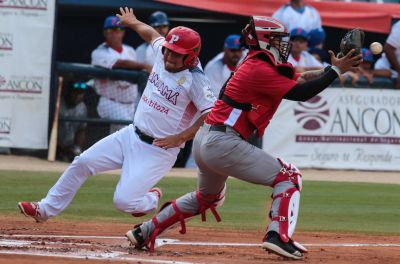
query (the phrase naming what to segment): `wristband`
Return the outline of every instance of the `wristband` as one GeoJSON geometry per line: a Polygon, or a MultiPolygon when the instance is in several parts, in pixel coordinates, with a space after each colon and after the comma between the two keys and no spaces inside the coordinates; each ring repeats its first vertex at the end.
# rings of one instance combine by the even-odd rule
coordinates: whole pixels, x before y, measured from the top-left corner
{"type": "Polygon", "coordinates": [[[334,70],[337,74],[339,77],[341,74],[341,72],[339,68],[333,65],[332,64],[331,69],[334,70]]]}

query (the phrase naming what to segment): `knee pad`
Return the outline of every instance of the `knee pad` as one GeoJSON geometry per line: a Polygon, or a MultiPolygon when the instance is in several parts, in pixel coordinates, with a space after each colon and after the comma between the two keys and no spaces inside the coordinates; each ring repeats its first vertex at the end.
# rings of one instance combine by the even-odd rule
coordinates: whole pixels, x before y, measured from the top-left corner
{"type": "Polygon", "coordinates": [[[299,191],[301,191],[302,187],[302,180],[300,170],[294,165],[293,164],[284,162],[282,159],[278,158],[278,160],[282,167],[281,168],[272,185],[272,187],[275,187],[275,185],[281,182],[288,181],[292,182],[299,191]]]}

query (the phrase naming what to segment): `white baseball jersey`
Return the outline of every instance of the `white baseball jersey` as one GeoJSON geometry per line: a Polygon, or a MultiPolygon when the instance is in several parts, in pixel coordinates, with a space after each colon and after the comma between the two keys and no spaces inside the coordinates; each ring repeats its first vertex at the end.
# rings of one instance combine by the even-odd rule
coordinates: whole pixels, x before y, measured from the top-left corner
{"type": "Polygon", "coordinates": [[[288,27],[289,32],[295,28],[302,28],[309,33],[312,29],[316,29],[321,28],[321,20],[320,16],[318,12],[315,8],[305,4],[303,12],[296,11],[291,5],[287,4],[281,7],[273,13],[273,17],[279,20],[288,27]]]}
{"type": "Polygon", "coordinates": [[[324,67],[324,65],[320,62],[313,56],[308,52],[307,51],[303,51],[301,52],[299,61],[295,60],[292,55],[291,53],[288,58],[288,62],[289,62],[295,67],[299,66],[300,67],[324,67]]]}
{"type": "Polygon", "coordinates": [[[223,61],[224,53],[225,52],[220,52],[222,53],[217,54],[213,59],[209,61],[205,67],[204,72],[209,79],[211,84],[211,88],[214,94],[214,95],[218,96],[221,89],[224,84],[231,74],[231,71],[223,61]]]}
{"type": "Polygon", "coordinates": [[[152,45],[149,44],[145,42],[136,48],[137,60],[138,62],[145,63],[150,65],[154,65],[155,59],[155,53],[154,53],[152,45]]]}
{"type": "MultiPolygon", "coordinates": [[[[132,120],[134,115],[135,105],[137,99],[138,93],[137,85],[126,81],[118,81],[107,79],[95,79],[94,85],[98,94],[102,96],[99,103],[98,108],[99,115],[104,118],[108,118],[126,120],[132,120]]],[[[96,48],[92,53],[92,65],[99,66],[106,68],[111,69],[117,60],[136,60],[136,54],[134,49],[130,46],[124,45],[121,53],[120,53],[103,43],[96,48]]]]}
{"type": "MultiPolygon", "coordinates": [[[[393,25],[391,32],[386,41],[387,43],[396,48],[395,54],[396,54],[397,61],[400,63],[400,20],[393,25]]],[[[376,61],[374,69],[383,69],[390,70],[392,74],[392,78],[397,78],[398,74],[396,71],[391,68],[391,65],[387,58],[385,54],[383,54],[381,58],[376,61]]]]}
{"type": "Polygon", "coordinates": [[[177,134],[188,128],[192,123],[194,117],[210,111],[214,104],[216,98],[210,88],[210,82],[202,71],[200,65],[191,70],[187,69],[176,73],[172,73],[165,70],[161,45],[166,39],[162,37],[158,37],[152,44],[155,54],[155,63],[135,114],[134,124],[145,133],[155,138],[162,138],[171,135],[177,134]]]}

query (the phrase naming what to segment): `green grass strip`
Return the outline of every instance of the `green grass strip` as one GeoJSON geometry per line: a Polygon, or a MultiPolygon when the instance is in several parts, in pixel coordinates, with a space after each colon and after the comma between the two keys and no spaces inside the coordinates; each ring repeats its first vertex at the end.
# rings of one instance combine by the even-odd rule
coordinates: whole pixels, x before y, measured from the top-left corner
{"type": "MultiPolygon", "coordinates": [[[[334,182],[326,182],[306,181],[303,185],[298,230],[309,231],[354,232],[368,233],[400,234],[400,185],[334,182]]],[[[247,183],[234,179],[229,179],[225,204],[219,210],[223,223],[216,223],[211,213],[207,213],[207,223],[202,223],[199,216],[192,220],[190,225],[195,226],[230,228],[244,230],[264,230],[267,224],[266,216],[271,202],[271,188],[247,183]]],[[[134,219],[128,214],[122,213],[115,209],[113,203],[113,193],[119,177],[115,175],[99,175],[90,178],[78,192],[71,205],[58,217],[71,220],[111,221],[123,223],[136,223],[150,218],[134,219]]],[[[42,198],[57,180],[60,175],[57,173],[0,171],[0,214],[18,215],[17,202],[22,200],[36,201],[42,198]]],[[[196,188],[196,179],[180,178],[169,177],[162,180],[159,185],[164,190],[164,196],[161,203],[178,197],[196,188]]]]}

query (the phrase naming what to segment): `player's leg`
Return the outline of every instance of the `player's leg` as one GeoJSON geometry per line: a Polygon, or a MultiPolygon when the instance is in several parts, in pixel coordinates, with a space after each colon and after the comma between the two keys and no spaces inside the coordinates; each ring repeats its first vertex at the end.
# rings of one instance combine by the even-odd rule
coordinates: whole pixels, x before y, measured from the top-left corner
{"type": "Polygon", "coordinates": [[[19,206],[21,210],[25,215],[34,217],[38,221],[44,221],[61,213],[70,203],[81,185],[86,181],[88,177],[104,171],[121,168],[123,158],[121,146],[123,146],[131,131],[126,128],[104,138],[75,158],[56,183],[49,191],[47,195],[38,203],[20,202],[19,206]]]}
{"type": "Polygon", "coordinates": [[[156,146],[144,142],[138,137],[132,127],[129,139],[122,148],[124,157],[122,168],[121,177],[117,185],[114,195],[114,203],[117,209],[126,212],[134,214],[136,216],[139,214],[146,214],[154,211],[157,207],[159,199],[159,195],[155,192],[149,190],[159,182],[174,165],[179,149],[173,148],[166,150],[156,146]]]}
{"type": "MultiPolygon", "coordinates": [[[[294,242],[290,239],[293,233],[297,222],[301,185],[301,177],[300,173],[294,165],[288,164],[269,155],[262,150],[253,146],[240,138],[234,130],[228,128],[227,133],[210,131],[207,140],[202,147],[207,155],[202,155],[202,162],[214,170],[225,175],[229,175],[248,182],[274,187],[273,200],[271,211],[271,223],[268,229],[270,235],[267,239],[277,242],[273,234],[278,234],[278,239],[280,243],[277,247],[283,247],[284,251],[288,252],[287,257],[297,258],[302,257],[301,251],[305,251],[304,248],[293,246],[294,242]]],[[[278,254],[284,255],[282,251],[278,254]]],[[[263,241],[267,240],[266,236],[263,241]]]]}
{"type": "MultiPolygon", "coordinates": [[[[296,226],[299,208],[301,185],[301,175],[299,170],[293,165],[284,162],[271,156],[262,150],[255,147],[235,136],[236,132],[232,131],[226,133],[224,137],[225,144],[214,143],[209,147],[219,149],[219,159],[212,155],[205,156],[205,161],[207,165],[230,176],[249,182],[273,187],[273,200],[270,213],[271,223],[268,228],[268,232],[264,238],[264,248],[284,256],[297,259],[303,257],[302,252],[306,252],[306,249],[291,239],[296,226]]],[[[213,154],[213,151],[208,152],[213,154]]]]}
{"type": "Polygon", "coordinates": [[[199,175],[198,190],[187,194],[162,206],[158,214],[151,220],[143,223],[127,233],[127,237],[135,246],[139,248],[150,243],[150,249],[153,250],[155,238],[165,230],[178,223],[182,224],[180,231],[183,235],[186,231],[185,220],[199,214],[203,215],[201,220],[206,221],[205,213],[207,209],[211,209],[218,222],[220,218],[214,207],[222,205],[225,197],[225,193],[226,189],[225,184],[228,175],[221,174],[208,167],[202,160],[202,156],[207,155],[207,153],[202,151],[202,147],[207,139],[205,131],[202,128],[198,133],[195,138],[193,147],[196,161],[199,167],[199,175]]]}

